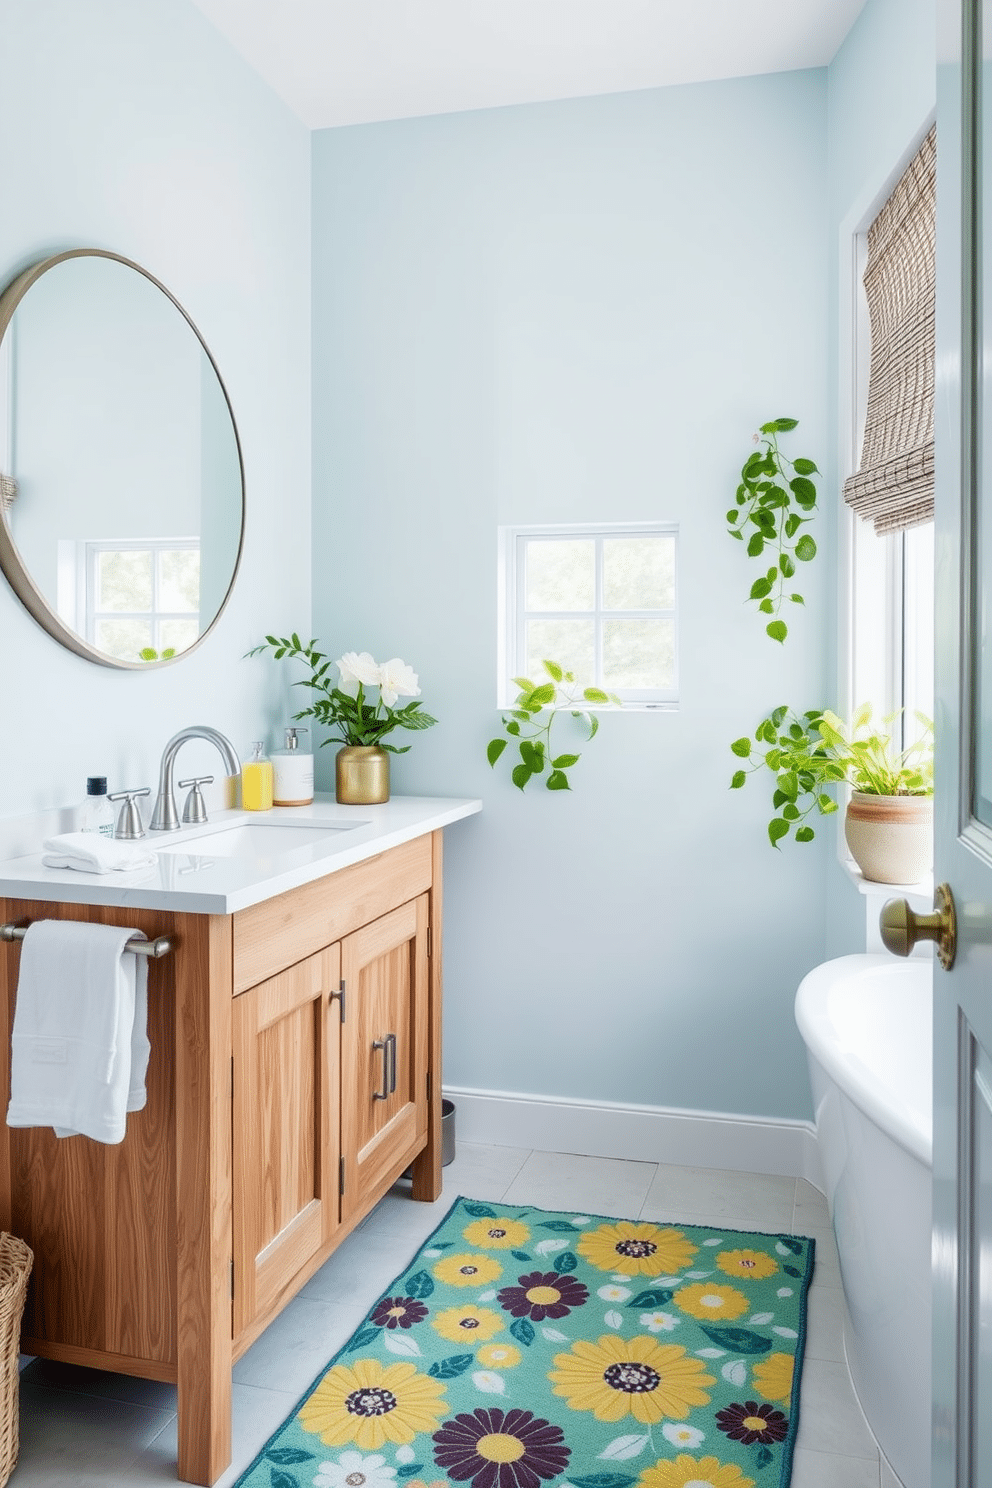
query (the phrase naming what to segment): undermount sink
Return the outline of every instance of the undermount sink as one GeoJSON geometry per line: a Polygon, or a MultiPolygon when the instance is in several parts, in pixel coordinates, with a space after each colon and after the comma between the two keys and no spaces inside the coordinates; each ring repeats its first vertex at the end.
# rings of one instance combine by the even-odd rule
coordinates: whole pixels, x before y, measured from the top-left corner
{"type": "Polygon", "coordinates": [[[268,858],[305,848],[331,846],[338,835],[367,824],[363,821],[335,822],[309,820],[293,823],[281,823],[266,821],[225,824],[178,841],[152,842],[154,850],[159,853],[217,857],[268,858]]]}

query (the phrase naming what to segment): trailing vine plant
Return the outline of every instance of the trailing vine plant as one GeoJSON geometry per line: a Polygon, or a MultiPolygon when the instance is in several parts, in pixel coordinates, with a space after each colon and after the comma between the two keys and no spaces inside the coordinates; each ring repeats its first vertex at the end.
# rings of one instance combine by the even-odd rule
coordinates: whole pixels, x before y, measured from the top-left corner
{"type": "Polygon", "coordinates": [[[748,598],[756,602],[761,613],[773,617],[766,625],[767,635],[782,644],[789,630],[780,613],[783,603],[804,604],[802,593],[786,590],[786,584],[796,574],[796,564],[810,562],[818,551],[814,538],[802,529],[813,519],[818,493],[811,477],[820,474],[815,463],[806,457],[790,460],[779,448],[778,435],[796,429],[798,420],[779,417],[762,425],[755,439],[761,447],[751,453],[742,468],[734,507],[726,513],[729,535],[747,543],[748,556],[758,559],[770,554],[774,561],[752,585],[748,598]]]}
{"type": "Polygon", "coordinates": [[[543,660],[542,666],[549,680],[536,684],[528,678],[513,678],[519,692],[512,709],[501,718],[507,737],[492,738],[487,747],[487,757],[491,767],[495,767],[510,742],[516,743],[519,759],[511,771],[511,780],[522,792],[532,778],[548,773],[544,782],[548,790],[567,790],[571,788],[567,772],[582,757],[576,753],[553,753],[550,733],[560,713],[569,712],[585,726],[588,741],[595,736],[599,726],[598,716],[587,707],[575,707],[580,702],[595,707],[620,706],[620,698],[597,687],[577,688],[575,674],[565,670],[553,660],[543,660]]]}

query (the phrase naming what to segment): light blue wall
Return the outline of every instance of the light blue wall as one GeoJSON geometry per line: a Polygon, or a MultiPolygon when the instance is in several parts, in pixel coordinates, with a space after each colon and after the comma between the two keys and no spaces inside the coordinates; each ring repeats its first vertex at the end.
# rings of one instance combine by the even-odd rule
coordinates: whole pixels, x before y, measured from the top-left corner
{"type": "MultiPolygon", "coordinates": [[[[828,273],[830,313],[830,415],[833,437],[830,454],[831,483],[836,487],[850,468],[845,442],[847,422],[841,400],[847,395],[848,383],[844,361],[849,355],[852,235],[867,228],[906,161],[929,127],[936,107],[936,25],[934,0],[869,0],[828,71],[828,273]]],[[[861,899],[842,871],[827,874],[828,933],[827,950],[832,956],[863,948],[865,917],[861,899]]],[[[838,498],[834,512],[838,551],[843,551],[843,525],[849,520],[838,498]]],[[[839,623],[831,628],[832,640],[842,631],[839,623]]],[[[842,670],[835,654],[832,670],[842,670]]]]}
{"type": "MultiPolygon", "coordinates": [[[[314,138],[314,629],[332,656],[350,648],[403,657],[420,672],[425,703],[442,721],[394,765],[395,789],[482,795],[485,813],[447,833],[445,1080],[454,1085],[751,1113],[807,1116],[810,1095],[791,1008],[799,977],[823,957],[825,844],[775,853],[763,835],[770,802],[756,787],[730,795],[731,741],[782,700],[810,707],[823,699],[832,567],[829,537],[786,648],[774,646],[744,599],[754,576],[740,546],[725,537],[722,522],[757,423],[783,413],[802,420],[794,450],[820,460],[827,445],[825,74],[819,71],[320,132],[314,138]],[[682,703],[678,714],[610,716],[574,773],[574,794],[519,793],[485,763],[485,744],[496,730],[496,552],[498,524],[602,520],[677,520],[681,534],[682,703]]],[[[324,787],[331,783],[331,749],[318,760],[324,787]]]]}
{"type": "MultiPolygon", "coordinates": [[[[0,580],[0,729],[4,766],[0,776],[0,818],[79,801],[89,773],[108,774],[112,787],[153,782],[162,744],[178,727],[201,720],[222,728],[242,747],[282,715],[281,688],[261,664],[241,658],[263,631],[293,622],[309,609],[310,150],[308,133],[187,0],[0,0],[0,282],[44,255],[81,245],[107,248],[141,263],[172,291],[198,325],[222,372],[239,425],[246,465],[248,518],[242,570],[233,599],[214,635],[177,666],[147,673],[120,673],[96,667],[59,648],[39,629],[0,580]]],[[[195,745],[183,752],[184,767],[196,769],[195,745]]],[[[207,748],[202,763],[213,773],[220,762],[207,748]]]]}

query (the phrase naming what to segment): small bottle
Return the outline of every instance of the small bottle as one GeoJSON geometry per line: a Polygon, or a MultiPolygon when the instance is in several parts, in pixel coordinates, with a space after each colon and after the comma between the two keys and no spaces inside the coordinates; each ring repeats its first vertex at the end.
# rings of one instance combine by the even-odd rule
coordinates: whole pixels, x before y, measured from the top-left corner
{"type": "Polygon", "coordinates": [[[299,806],[311,804],[314,798],[314,755],[299,750],[298,732],[308,732],[307,728],[290,726],[285,729],[285,748],[273,753],[273,805],[278,806],[299,806]]]}
{"type": "Polygon", "coordinates": [[[114,836],[115,820],[114,808],[107,796],[107,777],[87,777],[87,794],[80,810],[80,831],[94,833],[110,838],[114,836]]]}
{"type": "Polygon", "coordinates": [[[242,809],[261,811],[270,809],[273,804],[273,770],[271,762],[263,755],[263,741],[254,741],[252,747],[254,752],[251,759],[243,764],[241,773],[242,783],[242,809]]]}

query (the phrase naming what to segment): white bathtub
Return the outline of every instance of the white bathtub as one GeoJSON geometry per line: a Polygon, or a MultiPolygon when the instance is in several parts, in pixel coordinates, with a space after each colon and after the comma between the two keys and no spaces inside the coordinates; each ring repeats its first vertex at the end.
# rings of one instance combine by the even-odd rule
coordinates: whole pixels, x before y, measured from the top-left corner
{"type": "Polygon", "coordinates": [[[863,1410],[888,1461],[907,1488],[930,1488],[932,1117],[932,963],[928,960],[899,961],[888,955],[851,955],[818,966],[801,982],[796,999],[796,1020],[807,1047],[820,1153],[850,1318],[845,1338],[849,1367],[863,1410]]]}

